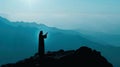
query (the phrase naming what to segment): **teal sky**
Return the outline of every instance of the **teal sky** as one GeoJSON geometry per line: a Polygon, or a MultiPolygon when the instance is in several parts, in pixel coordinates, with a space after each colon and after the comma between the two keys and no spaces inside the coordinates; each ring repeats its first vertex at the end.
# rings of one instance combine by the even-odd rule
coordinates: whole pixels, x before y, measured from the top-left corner
{"type": "Polygon", "coordinates": [[[103,28],[108,27],[105,29],[109,28],[109,26],[113,25],[113,27],[109,29],[117,30],[119,26],[120,28],[120,0],[0,0],[0,16],[7,18],[12,21],[28,21],[46,24],[46,25],[51,26],[52,26],[65,29],[74,29],[81,28],[81,29],[86,27],[86,29],[92,28],[90,29],[92,29],[96,28],[97,30],[101,29],[103,30],[100,31],[104,31],[104,29],[101,28],[103,28]]]}

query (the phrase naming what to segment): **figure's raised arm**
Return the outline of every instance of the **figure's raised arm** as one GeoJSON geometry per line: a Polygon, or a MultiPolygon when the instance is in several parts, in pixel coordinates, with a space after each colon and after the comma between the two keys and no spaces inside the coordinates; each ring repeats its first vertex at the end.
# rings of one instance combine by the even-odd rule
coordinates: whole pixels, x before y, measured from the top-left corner
{"type": "Polygon", "coordinates": [[[48,31],[44,36],[44,38],[47,38],[48,31]]]}
{"type": "Polygon", "coordinates": [[[49,33],[47,32],[45,35],[47,35],[49,33]]]}

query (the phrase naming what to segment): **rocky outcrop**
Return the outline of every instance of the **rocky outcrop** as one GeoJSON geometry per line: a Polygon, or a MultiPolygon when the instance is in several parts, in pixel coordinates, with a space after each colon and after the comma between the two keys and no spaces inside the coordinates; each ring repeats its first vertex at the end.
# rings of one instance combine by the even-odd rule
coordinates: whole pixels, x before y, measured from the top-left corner
{"type": "Polygon", "coordinates": [[[38,54],[35,54],[34,56],[24,60],[11,64],[2,65],[2,67],[48,67],[46,66],[53,67],[61,67],[65,66],[70,67],[113,67],[113,65],[107,61],[107,59],[101,55],[101,53],[99,51],[93,50],[92,49],[85,46],[83,46],[76,50],[66,51],[62,50],[54,52],[49,52],[46,54],[45,55],[43,58],[40,58],[38,54]]]}

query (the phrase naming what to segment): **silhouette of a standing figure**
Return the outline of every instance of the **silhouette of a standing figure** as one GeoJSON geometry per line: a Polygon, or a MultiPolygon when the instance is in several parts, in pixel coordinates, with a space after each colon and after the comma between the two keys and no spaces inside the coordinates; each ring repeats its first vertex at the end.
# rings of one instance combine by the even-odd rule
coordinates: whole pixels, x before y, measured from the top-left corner
{"type": "Polygon", "coordinates": [[[39,36],[39,44],[38,49],[38,53],[40,57],[44,57],[45,51],[44,43],[44,39],[47,38],[47,34],[49,33],[43,34],[43,31],[40,31],[39,36]]]}

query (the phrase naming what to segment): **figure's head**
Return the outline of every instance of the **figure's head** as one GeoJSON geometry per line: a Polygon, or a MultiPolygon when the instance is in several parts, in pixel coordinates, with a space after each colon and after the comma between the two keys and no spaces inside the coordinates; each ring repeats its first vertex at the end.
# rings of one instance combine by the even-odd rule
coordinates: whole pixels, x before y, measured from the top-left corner
{"type": "Polygon", "coordinates": [[[40,31],[40,34],[43,34],[43,31],[40,31]]]}

